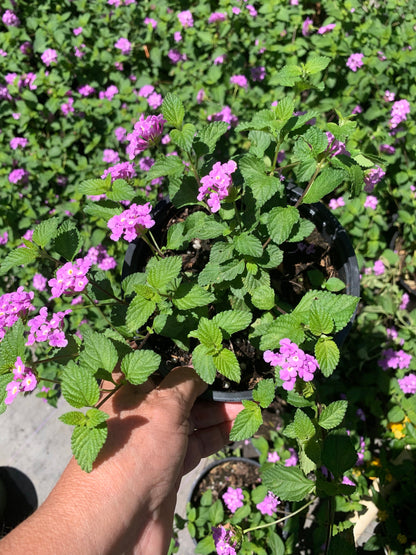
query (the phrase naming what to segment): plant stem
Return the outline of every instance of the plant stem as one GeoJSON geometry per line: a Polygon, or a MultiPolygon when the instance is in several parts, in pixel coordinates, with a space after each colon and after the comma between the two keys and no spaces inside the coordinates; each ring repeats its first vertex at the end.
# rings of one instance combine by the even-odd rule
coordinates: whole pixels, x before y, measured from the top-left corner
{"type": "Polygon", "coordinates": [[[152,241],[155,246],[158,253],[163,259],[165,256],[162,252],[153,235],[151,232],[152,231],[148,231],[149,235],[152,241]]]}
{"type": "Polygon", "coordinates": [[[198,185],[199,187],[200,185],[200,180],[197,169],[191,156],[190,152],[186,151],[185,152],[185,153],[187,157],[193,173],[198,185]]]}
{"type": "Polygon", "coordinates": [[[124,385],[123,381],[122,383],[120,383],[106,396],[94,407],[97,409],[98,409],[111,397],[124,385]]]}
{"type": "Polygon", "coordinates": [[[302,194],[298,200],[295,205],[295,208],[299,208],[297,207],[302,203],[303,199],[307,193],[314,182],[318,174],[326,162],[323,160],[317,164],[317,167],[313,175],[308,184],[304,190],[302,194]]]}
{"type": "Polygon", "coordinates": [[[306,508],[313,503],[315,499],[312,499],[307,503],[300,508],[289,515],[281,518],[275,521],[255,527],[250,528],[243,530],[244,534],[255,530],[264,528],[272,526],[280,523],[291,518],[297,514],[301,512],[306,508]]]}
{"type": "MultiPolygon", "coordinates": [[[[156,245],[156,249],[155,247],[149,240],[146,235],[142,235],[142,237],[143,241],[147,244],[153,253],[158,255],[163,258],[165,257],[163,253],[162,253],[157,245],[153,235],[152,238],[156,245]]],[[[151,235],[150,231],[149,234],[151,235]]]]}
{"type": "Polygon", "coordinates": [[[126,304],[126,302],[120,299],[114,295],[110,292],[105,289],[98,283],[92,279],[89,279],[90,283],[107,295],[112,298],[116,301],[123,304],[126,304]]]}
{"type": "Polygon", "coordinates": [[[329,497],[328,501],[329,521],[327,529],[326,539],[325,546],[325,551],[324,555],[326,555],[329,553],[329,549],[332,536],[333,527],[334,515],[334,502],[333,504],[334,499],[331,497],[329,497]]]}
{"type": "Polygon", "coordinates": [[[281,143],[281,141],[277,141],[275,151],[273,160],[271,170],[268,174],[272,176],[274,173],[276,168],[278,155],[280,149],[281,143]]]}

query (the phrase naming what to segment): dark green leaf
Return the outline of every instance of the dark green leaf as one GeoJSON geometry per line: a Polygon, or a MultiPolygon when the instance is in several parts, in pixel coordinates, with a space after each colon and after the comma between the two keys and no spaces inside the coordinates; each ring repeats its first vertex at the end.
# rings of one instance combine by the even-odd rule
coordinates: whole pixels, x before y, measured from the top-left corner
{"type": "Polygon", "coordinates": [[[36,226],[33,233],[32,240],[35,244],[42,248],[44,248],[55,236],[59,221],[60,220],[56,217],[49,219],[42,222],[36,226]]]}

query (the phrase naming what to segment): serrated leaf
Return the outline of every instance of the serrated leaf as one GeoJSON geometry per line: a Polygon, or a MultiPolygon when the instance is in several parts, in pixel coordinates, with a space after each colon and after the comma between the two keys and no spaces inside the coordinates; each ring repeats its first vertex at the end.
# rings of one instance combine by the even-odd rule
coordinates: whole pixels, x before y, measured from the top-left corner
{"type": "Polygon", "coordinates": [[[116,205],[113,201],[105,200],[96,202],[88,201],[87,202],[84,209],[84,213],[96,218],[103,219],[107,221],[115,215],[119,215],[122,211],[121,207],[116,205]]]}
{"type": "Polygon", "coordinates": [[[272,402],[275,396],[275,385],[274,380],[270,379],[262,379],[256,386],[253,392],[253,400],[259,403],[262,408],[267,408],[272,402]]]}
{"type": "Polygon", "coordinates": [[[58,229],[55,239],[53,242],[53,249],[67,260],[71,262],[79,252],[82,244],[82,238],[75,225],[68,220],[65,220],[58,229]]]}
{"type": "Polygon", "coordinates": [[[194,368],[198,374],[206,383],[211,384],[214,382],[216,375],[216,367],[214,363],[213,358],[209,353],[208,355],[208,349],[204,345],[200,344],[194,350],[192,354],[192,363],[194,368]]]}
{"type": "Polygon", "coordinates": [[[294,226],[300,218],[299,211],[294,207],[288,206],[286,207],[275,207],[270,211],[267,223],[267,228],[273,241],[278,244],[285,242],[290,235],[294,226]]]}
{"type": "Polygon", "coordinates": [[[332,402],[329,406],[324,408],[319,418],[319,425],[327,430],[334,428],[339,425],[342,421],[345,415],[348,406],[348,402],[343,400],[332,402]]]}
{"type": "Polygon", "coordinates": [[[303,342],[305,335],[301,325],[301,320],[293,313],[280,316],[270,324],[266,331],[261,338],[260,343],[260,349],[264,351],[269,349],[273,350],[279,348],[279,343],[281,339],[288,338],[293,342],[299,345],[299,344],[303,342]]]}
{"type": "Polygon", "coordinates": [[[147,180],[151,181],[156,178],[167,176],[181,176],[183,172],[185,167],[181,159],[177,156],[171,155],[157,160],[147,173],[147,180]]]}
{"type": "Polygon", "coordinates": [[[44,248],[54,237],[58,228],[59,218],[56,217],[43,221],[35,227],[32,238],[32,241],[41,248],[44,248]]]}
{"type": "Polygon", "coordinates": [[[311,305],[316,302],[322,306],[332,317],[335,323],[335,333],[345,327],[353,315],[359,300],[359,298],[349,295],[336,295],[326,291],[314,290],[306,293],[299,302],[294,311],[294,313],[300,313],[309,311],[311,309],[311,305]]]}
{"type": "Polygon", "coordinates": [[[242,233],[235,238],[233,242],[234,247],[238,252],[244,256],[261,257],[263,253],[263,249],[261,241],[256,237],[248,233],[242,233]]]}
{"type": "Polygon", "coordinates": [[[129,330],[133,332],[137,330],[143,326],[154,312],[157,304],[153,301],[145,299],[137,294],[131,302],[128,308],[126,318],[126,324],[129,330]]]}
{"type": "Polygon", "coordinates": [[[89,370],[79,366],[72,362],[73,363],[68,364],[63,376],[61,385],[64,398],[70,405],[76,408],[81,408],[87,406],[93,406],[99,401],[99,387],[94,377],[89,370]]]}
{"type": "Polygon", "coordinates": [[[203,317],[199,322],[198,329],[188,334],[192,337],[198,338],[200,342],[208,348],[215,348],[217,351],[221,348],[223,336],[219,328],[213,320],[209,320],[203,317]]]}
{"type": "Polygon", "coordinates": [[[213,360],[218,372],[232,381],[239,383],[241,378],[241,373],[240,366],[236,357],[234,353],[224,347],[222,350],[217,353],[213,355],[213,360]]]}
{"type": "Polygon", "coordinates": [[[18,266],[26,264],[35,260],[39,253],[38,249],[33,244],[33,248],[23,247],[17,248],[8,253],[5,259],[1,262],[0,267],[0,276],[4,275],[12,269],[16,268],[18,266]]]}
{"type": "Polygon", "coordinates": [[[213,263],[209,262],[198,275],[198,284],[203,287],[218,282],[219,284],[220,280],[219,274],[220,272],[220,267],[218,263],[213,263]]]}
{"type": "Polygon", "coordinates": [[[235,279],[238,275],[243,273],[245,269],[245,265],[244,260],[235,259],[219,266],[219,272],[218,277],[216,281],[222,282],[223,281],[231,281],[235,279]]]}
{"type": "Polygon", "coordinates": [[[283,99],[279,101],[277,105],[274,109],[275,114],[277,119],[285,122],[291,118],[293,114],[295,108],[294,103],[292,99],[288,97],[284,97],[283,99]]]}
{"type": "Polygon", "coordinates": [[[203,128],[199,134],[199,138],[204,144],[208,146],[208,152],[209,154],[213,152],[215,148],[217,142],[220,137],[227,132],[228,128],[228,123],[223,121],[218,121],[210,124],[203,128]]]}
{"type": "Polygon", "coordinates": [[[299,66],[293,65],[285,65],[281,70],[276,73],[278,74],[273,75],[270,81],[270,85],[287,86],[292,87],[302,74],[302,70],[299,66]]]}
{"type": "Polygon", "coordinates": [[[327,149],[328,145],[328,139],[325,133],[316,127],[310,127],[303,136],[303,140],[305,140],[307,144],[311,147],[314,154],[315,155],[319,154],[323,152],[327,149]]]}
{"type": "Polygon", "coordinates": [[[192,284],[188,282],[183,282],[175,292],[172,298],[173,304],[180,310],[186,310],[202,306],[206,306],[215,300],[215,295],[211,293],[197,284],[192,284]]]}
{"type": "Polygon", "coordinates": [[[303,203],[312,203],[320,201],[325,196],[330,193],[340,185],[344,181],[345,177],[344,171],[327,167],[323,169],[321,173],[317,177],[303,198],[303,203]]]}
{"type": "Polygon", "coordinates": [[[87,427],[92,428],[96,427],[105,422],[109,418],[108,414],[100,410],[95,408],[90,408],[86,413],[86,419],[87,417],[86,423],[87,427]]]}
{"type": "Polygon", "coordinates": [[[108,199],[115,201],[132,200],[136,194],[135,190],[123,179],[117,179],[112,183],[111,190],[107,194],[108,199]]]}
{"type": "Polygon", "coordinates": [[[353,198],[358,196],[362,192],[364,183],[364,173],[362,169],[357,165],[353,165],[348,168],[348,174],[351,182],[349,188],[351,197],[353,198]]]}
{"type": "Polygon", "coordinates": [[[158,290],[162,289],[172,282],[172,280],[179,276],[182,266],[182,256],[170,256],[158,260],[154,263],[148,273],[147,282],[148,284],[158,290]]]}
{"type": "Polygon", "coordinates": [[[248,137],[251,142],[250,149],[250,153],[259,158],[263,157],[266,150],[270,145],[272,137],[269,133],[262,131],[253,130],[249,133],[248,137]]]}
{"type": "Polygon", "coordinates": [[[105,180],[96,178],[97,179],[90,179],[82,181],[76,188],[77,192],[86,195],[100,195],[106,193],[110,189],[111,185],[111,176],[112,175],[108,174],[105,180]]]}
{"type": "Polygon", "coordinates": [[[315,346],[315,356],[318,362],[320,369],[325,377],[328,377],[332,374],[338,363],[340,355],[339,350],[335,342],[329,338],[321,337],[318,341],[315,346]]]}
{"type": "Polygon", "coordinates": [[[313,437],[316,432],[315,427],[310,419],[301,409],[297,409],[294,420],[294,427],[297,438],[302,441],[306,441],[313,437]]]}
{"type": "Polygon", "coordinates": [[[20,318],[13,324],[12,328],[8,328],[3,338],[0,343],[0,374],[5,373],[13,367],[16,361],[17,357],[21,357],[24,363],[25,359],[25,344],[26,340],[24,336],[24,326],[20,318]]]}
{"type": "Polygon", "coordinates": [[[81,468],[88,473],[92,471],[92,466],[104,444],[108,433],[107,424],[103,422],[100,426],[92,428],[88,428],[84,426],[78,426],[74,429],[71,440],[71,447],[74,456],[81,468]]]}
{"type": "Polygon", "coordinates": [[[296,439],[296,433],[295,426],[294,422],[291,422],[284,428],[282,432],[284,436],[292,439],[296,439]]]}
{"type": "Polygon", "coordinates": [[[173,129],[170,133],[171,141],[185,151],[188,152],[191,150],[193,141],[195,134],[195,126],[188,123],[183,126],[181,130],[173,129]]]}
{"type": "Polygon", "coordinates": [[[256,288],[253,293],[251,299],[254,306],[262,310],[271,310],[275,305],[275,294],[274,290],[270,287],[266,286],[261,286],[256,288]]]}
{"type": "Polygon", "coordinates": [[[8,372],[0,376],[0,415],[4,413],[7,409],[8,405],[5,404],[5,400],[8,394],[6,390],[6,388],[7,384],[11,382],[14,378],[14,376],[12,372],[8,372]]]}
{"type": "Polygon", "coordinates": [[[362,154],[361,153],[354,156],[353,157],[354,160],[362,167],[366,168],[370,168],[374,166],[374,162],[362,154]]]}
{"type": "Polygon", "coordinates": [[[162,113],[168,124],[174,127],[179,128],[181,127],[185,113],[185,111],[182,102],[179,97],[172,93],[168,93],[165,97],[163,101],[161,109],[162,113]]]}
{"type": "Polygon", "coordinates": [[[313,491],[315,487],[315,483],[307,478],[299,468],[295,467],[286,467],[281,464],[266,465],[261,473],[262,481],[266,487],[281,499],[287,501],[292,501],[294,502],[303,500],[307,495],[313,491]]]}
{"type": "Polygon", "coordinates": [[[110,372],[114,370],[118,360],[117,351],[111,340],[106,337],[101,333],[97,332],[88,332],[88,341],[85,341],[85,349],[80,353],[79,362],[82,367],[84,372],[87,370],[93,374],[100,368],[110,372]]]}
{"type": "Polygon", "coordinates": [[[229,436],[230,441],[238,441],[246,439],[252,436],[259,428],[263,421],[260,407],[254,401],[242,401],[244,408],[237,416],[229,436]]]}
{"type": "Polygon", "coordinates": [[[61,416],[57,418],[64,423],[68,425],[74,425],[72,426],[81,425],[85,423],[86,419],[85,415],[81,412],[75,411],[71,411],[61,415],[61,416]]]}
{"type": "Polygon", "coordinates": [[[167,235],[166,248],[169,250],[178,250],[182,248],[187,240],[184,233],[185,226],[185,222],[179,222],[169,227],[167,235]]]}
{"type": "Polygon", "coordinates": [[[318,305],[314,304],[312,307],[310,314],[309,326],[311,331],[314,335],[329,334],[333,331],[334,325],[334,321],[330,314],[322,307],[318,305]]]}
{"type": "Polygon", "coordinates": [[[299,165],[294,168],[296,176],[297,181],[300,182],[309,181],[315,173],[317,167],[317,163],[313,157],[309,155],[309,157],[302,160],[299,165]]]}
{"type": "Polygon", "coordinates": [[[329,64],[331,60],[329,57],[321,56],[314,56],[309,60],[305,63],[305,69],[306,73],[312,75],[324,70],[329,64]]]}
{"type": "Polygon", "coordinates": [[[153,351],[147,350],[137,350],[130,353],[123,358],[121,362],[121,370],[124,374],[129,382],[134,385],[138,385],[144,383],[149,377],[153,373],[159,368],[161,360],[161,356],[153,351]]]}
{"type": "Polygon", "coordinates": [[[125,277],[122,282],[122,287],[126,295],[131,294],[135,289],[136,285],[145,285],[147,277],[145,273],[141,272],[136,272],[125,277]]]}
{"type": "Polygon", "coordinates": [[[212,320],[217,326],[226,332],[231,335],[232,334],[247,328],[250,324],[252,320],[252,316],[250,312],[245,311],[241,310],[230,310],[228,311],[224,311],[215,315],[212,320]]]}
{"type": "Polygon", "coordinates": [[[294,226],[290,235],[287,241],[290,242],[299,242],[310,235],[315,229],[315,224],[311,221],[304,219],[306,218],[301,218],[294,226]]]}

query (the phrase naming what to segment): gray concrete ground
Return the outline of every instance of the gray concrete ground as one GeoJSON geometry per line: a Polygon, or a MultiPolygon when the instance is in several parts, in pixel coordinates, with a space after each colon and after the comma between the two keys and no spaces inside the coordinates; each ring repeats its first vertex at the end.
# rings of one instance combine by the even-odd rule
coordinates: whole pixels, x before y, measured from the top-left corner
{"type": "MultiPolygon", "coordinates": [[[[71,457],[71,450],[70,441],[73,428],[62,423],[58,420],[58,416],[72,409],[63,398],[59,399],[57,409],[53,408],[34,395],[30,395],[25,398],[18,396],[4,414],[0,415],[0,466],[6,466],[16,468],[25,474],[32,481],[37,493],[39,505],[44,501],[54,486],[71,457]]],[[[184,477],[179,490],[176,512],[182,516],[186,517],[186,504],[191,487],[200,470],[210,462],[205,458],[200,464],[198,468],[184,477]]],[[[180,555],[194,555],[194,545],[186,529],[179,534],[180,550],[180,555]]]]}

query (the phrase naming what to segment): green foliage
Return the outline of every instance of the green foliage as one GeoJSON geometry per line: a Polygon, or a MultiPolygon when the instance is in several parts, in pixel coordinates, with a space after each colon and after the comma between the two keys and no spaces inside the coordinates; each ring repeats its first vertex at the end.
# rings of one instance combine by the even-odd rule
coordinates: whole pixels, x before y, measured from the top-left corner
{"type": "Polygon", "coordinates": [[[265,486],[282,500],[293,501],[299,501],[314,490],[315,486],[314,482],[306,477],[300,469],[296,467],[286,467],[280,464],[274,465],[265,465],[262,471],[262,480],[265,486]]]}

